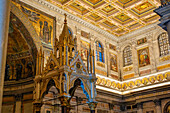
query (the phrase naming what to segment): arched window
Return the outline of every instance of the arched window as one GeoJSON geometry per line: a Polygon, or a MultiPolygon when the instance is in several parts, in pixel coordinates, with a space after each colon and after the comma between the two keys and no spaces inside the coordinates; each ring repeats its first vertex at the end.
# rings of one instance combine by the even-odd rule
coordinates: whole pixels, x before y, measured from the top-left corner
{"type": "Polygon", "coordinates": [[[163,56],[169,54],[170,49],[169,48],[169,44],[167,32],[166,34],[165,32],[161,34],[158,36],[158,42],[159,46],[160,56],[163,56]]]}
{"type": "Polygon", "coordinates": [[[96,60],[102,62],[104,62],[104,51],[102,46],[100,42],[97,41],[96,44],[96,60]]]}
{"type": "Polygon", "coordinates": [[[132,54],[130,46],[128,46],[124,48],[123,53],[123,61],[124,63],[123,62],[124,66],[127,66],[132,64],[132,54]]]}

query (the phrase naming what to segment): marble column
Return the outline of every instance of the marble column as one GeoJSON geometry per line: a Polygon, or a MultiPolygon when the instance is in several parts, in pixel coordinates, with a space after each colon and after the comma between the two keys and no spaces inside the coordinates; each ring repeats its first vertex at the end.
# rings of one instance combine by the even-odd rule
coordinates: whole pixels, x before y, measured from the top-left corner
{"type": "Polygon", "coordinates": [[[1,4],[0,9],[0,113],[1,113],[2,105],[3,90],[4,78],[5,73],[6,57],[7,50],[8,36],[9,21],[10,9],[10,1],[12,0],[0,0],[0,6],[1,4]]]}
{"type": "Polygon", "coordinates": [[[97,102],[92,102],[88,103],[90,109],[90,113],[95,113],[95,109],[97,105],[97,102]]]}
{"type": "Polygon", "coordinates": [[[109,107],[110,113],[114,113],[113,109],[114,105],[111,103],[109,103],[109,107]]]}
{"type": "Polygon", "coordinates": [[[142,103],[138,103],[137,106],[138,113],[143,113],[143,104],[142,103]]]}
{"type": "Polygon", "coordinates": [[[19,94],[15,96],[16,103],[15,104],[15,113],[22,113],[22,94],[19,94]]]}
{"type": "Polygon", "coordinates": [[[154,100],[155,105],[156,113],[162,113],[161,108],[161,100],[154,100]]]}

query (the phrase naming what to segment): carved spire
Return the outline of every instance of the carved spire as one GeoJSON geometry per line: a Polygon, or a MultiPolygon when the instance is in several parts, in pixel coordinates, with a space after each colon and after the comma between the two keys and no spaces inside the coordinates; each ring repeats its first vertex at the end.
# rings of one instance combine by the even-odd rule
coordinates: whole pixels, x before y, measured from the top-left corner
{"type": "Polygon", "coordinates": [[[71,42],[72,40],[72,38],[70,34],[69,35],[69,30],[67,24],[67,18],[66,20],[67,15],[65,13],[64,16],[65,14],[64,26],[61,34],[59,38],[59,43],[62,44],[66,43],[67,44],[71,42]]]}

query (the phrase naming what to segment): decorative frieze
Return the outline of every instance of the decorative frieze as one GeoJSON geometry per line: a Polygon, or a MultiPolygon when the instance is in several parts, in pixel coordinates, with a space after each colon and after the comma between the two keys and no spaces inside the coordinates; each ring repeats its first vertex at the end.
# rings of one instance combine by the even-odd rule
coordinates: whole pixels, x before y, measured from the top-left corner
{"type": "MultiPolygon", "coordinates": [[[[144,86],[146,87],[151,85],[155,85],[159,83],[168,82],[170,81],[170,72],[165,71],[164,73],[155,74],[149,75],[142,77],[140,77],[128,80],[122,81],[124,82],[119,81],[104,77],[97,75],[97,79],[98,77],[96,84],[100,86],[106,87],[111,89],[121,91],[125,91],[129,90],[129,91],[138,88],[136,89],[141,88],[144,86]]],[[[134,74],[131,74],[126,76],[131,76],[133,75],[134,77],[134,74]]]]}

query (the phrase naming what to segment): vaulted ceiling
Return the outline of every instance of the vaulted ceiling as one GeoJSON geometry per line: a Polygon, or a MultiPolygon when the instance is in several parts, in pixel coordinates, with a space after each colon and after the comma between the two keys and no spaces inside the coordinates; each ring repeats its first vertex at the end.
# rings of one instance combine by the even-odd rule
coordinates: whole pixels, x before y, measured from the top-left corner
{"type": "Polygon", "coordinates": [[[118,37],[140,28],[156,22],[159,20],[159,16],[152,11],[157,8],[160,4],[159,0],[45,0],[81,18],[117,36],[119,36],[118,37]]]}

